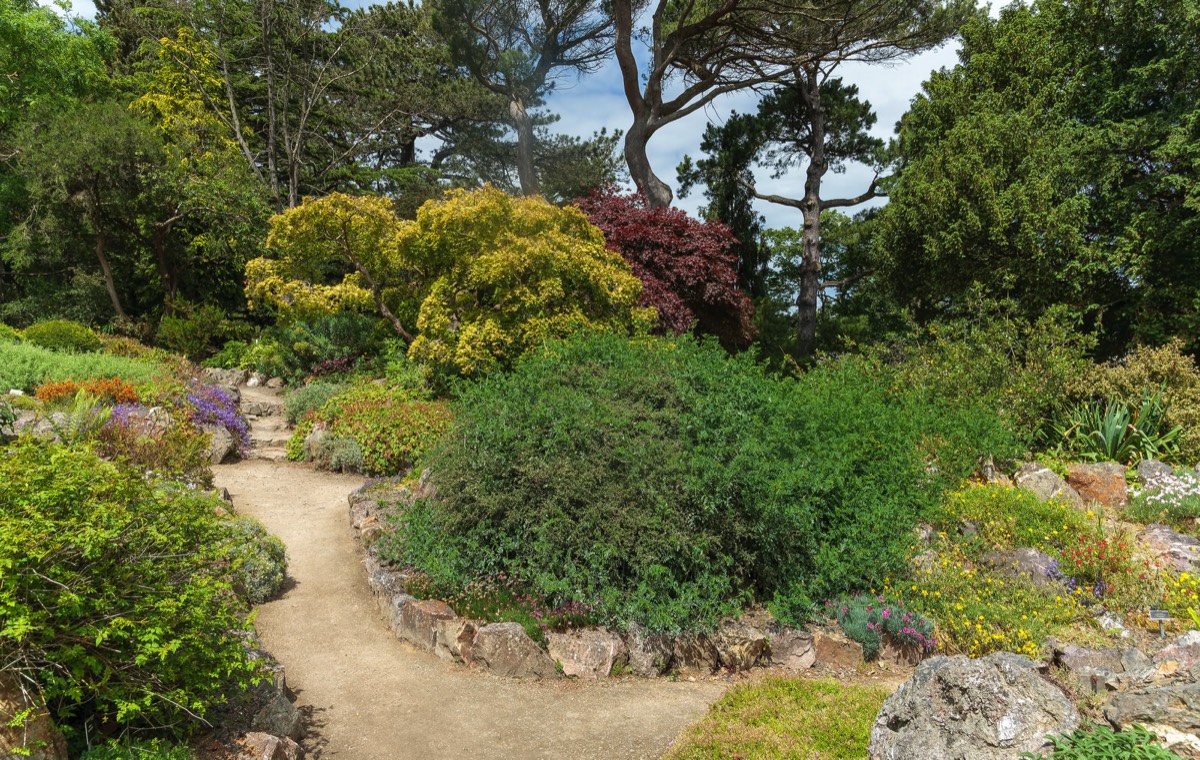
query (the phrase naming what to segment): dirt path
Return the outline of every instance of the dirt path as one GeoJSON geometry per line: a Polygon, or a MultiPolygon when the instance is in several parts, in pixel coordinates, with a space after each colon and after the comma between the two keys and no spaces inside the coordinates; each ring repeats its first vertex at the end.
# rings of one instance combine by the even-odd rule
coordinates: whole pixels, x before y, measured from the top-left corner
{"type": "Polygon", "coordinates": [[[289,686],[297,693],[297,704],[312,706],[307,745],[311,757],[353,760],[393,760],[437,758],[657,758],[684,726],[700,717],[725,686],[715,683],[673,683],[663,680],[619,679],[597,682],[520,682],[471,671],[417,651],[396,640],[386,628],[370,593],[348,522],[346,496],[362,479],[314,471],[303,465],[254,459],[216,468],[216,486],[228,488],[239,511],[259,518],[287,544],[292,585],[282,598],[261,606],[256,625],[266,646],[285,667],[289,686]]]}

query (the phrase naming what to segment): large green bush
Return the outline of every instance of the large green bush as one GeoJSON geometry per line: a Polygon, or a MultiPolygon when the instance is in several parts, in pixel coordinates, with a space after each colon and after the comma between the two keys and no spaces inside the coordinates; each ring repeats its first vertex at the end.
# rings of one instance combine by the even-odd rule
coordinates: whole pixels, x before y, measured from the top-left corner
{"type": "Polygon", "coordinates": [[[227,535],[215,510],[219,502],[189,489],[147,481],[138,470],[101,460],[89,451],[23,439],[0,453],[0,662],[35,679],[58,723],[71,727],[85,721],[120,726],[160,726],[179,733],[254,675],[237,631],[248,624],[227,576],[227,535]]]}
{"type": "Polygon", "coordinates": [[[70,353],[58,352],[27,343],[5,343],[0,340],[0,392],[16,389],[30,392],[43,382],[69,380],[81,381],[104,377],[120,377],[132,383],[147,383],[163,371],[162,365],[146,361],[100,353],[70,353]]]}
{"type": "Polygon", "coordinates": [[[98,351],[103,347],[99,338],[90,328],[82,324],[67,320],[52,320],[31,325],[23,333],[23,339],[35,345],[54,350],[83,352],[98,351]]]}
{"type": "Polygon", "coordinates": [[[796,381],[771,377],[749,356],[731,358],[715,345],[684,339],[631,340],[611,335],[591,335],[551,345],[521,362],[511,373],[486,379],[463,390],[452,432],[428,460],[438,498],[419,502],[398,518],[396,534],[385,549],[396,559],[427,571],[432,587],[453,592],[476,578],[504,572],[552,603],[586,603],[611,622],[637,621],[657,631],[708,626],[756,597],[790,620],[807,614],[814,601],[879,582],[902,568],[911,525],[937,503],[942,491],[971,474],[981,453],[1012,455],[1014,437],[998,428],[994,415],[930,404],[923,396],[895,391],[864,361],[847,361],[820,366],[796,381]]]}

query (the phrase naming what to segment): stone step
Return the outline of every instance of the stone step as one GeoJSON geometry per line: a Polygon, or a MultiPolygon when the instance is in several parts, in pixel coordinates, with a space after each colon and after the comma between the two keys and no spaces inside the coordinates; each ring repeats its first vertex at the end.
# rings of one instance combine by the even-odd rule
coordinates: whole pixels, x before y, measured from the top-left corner
{"type": "Polygon", "coordinates": [[[284,448],[273,446],[274,447],[256,448],[251,451],[250,458],[271,461],[287,461],[287,453],[284,448]]]}
{"type": "Polygon", "coordinates": [[[242,414],[247,416],[262,417],[268,417],[283,416],[284,407],[282,403],[260,401],[244,399],[241,402],[239,407],[242,414]]]}
{"type": "Polygon", "coordinates": [[[250,439],[251,445],[256,448],[284,447],[290,439],[290,435],[252,434],[250,439]]]}

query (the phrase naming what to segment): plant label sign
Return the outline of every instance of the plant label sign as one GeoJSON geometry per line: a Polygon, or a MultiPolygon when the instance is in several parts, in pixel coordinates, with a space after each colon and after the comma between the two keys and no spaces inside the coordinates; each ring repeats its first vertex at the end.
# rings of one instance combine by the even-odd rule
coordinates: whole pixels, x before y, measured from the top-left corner
{"type": "Polygon", "coordinates": [[[1149,609],[1149,619],[1153,621],[1167,621],[1171,620],[1169,611],[1158,609],[1149,609]]]}

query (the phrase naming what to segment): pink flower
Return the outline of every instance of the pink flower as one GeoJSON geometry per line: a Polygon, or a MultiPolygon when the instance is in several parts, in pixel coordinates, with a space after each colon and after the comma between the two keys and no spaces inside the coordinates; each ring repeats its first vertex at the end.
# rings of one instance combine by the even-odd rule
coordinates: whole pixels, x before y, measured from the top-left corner
{"type": "Polygon", "coordinates": [[[887,619],[890,617],[891,611],[889,608],[885,608],[882,613],[882,618],[887,619]]]}

